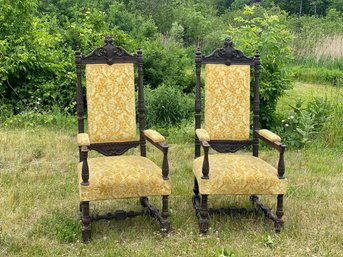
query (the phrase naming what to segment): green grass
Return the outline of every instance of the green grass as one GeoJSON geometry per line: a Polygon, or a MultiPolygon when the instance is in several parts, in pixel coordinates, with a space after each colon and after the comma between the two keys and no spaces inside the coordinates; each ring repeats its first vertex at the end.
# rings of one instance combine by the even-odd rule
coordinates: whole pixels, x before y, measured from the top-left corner
{"type": "MultiPolygon", "coordinates": [[[[193,125],[185,123],[178,128],[162,131],[167,134],[170,145],[170,175],[173,185],[173,192],[170,198],[170,217],[172,224],[172,231],[165,238],[160,234],[157,221],[146,217],[142,217],[121,221],[99,221],[92,224],[92,242],[86,245],[81,242],[81,227],[79,221],[79,200],[76,167],[78,160],[78,154],[75,135],[76,128],[57,129],[52,127],[0,128],[0,256],[186,256],[237,256],[341,256],[343,251],[343,232],[341,228],[343,221],[342,187],[343,179],[343,156],[339,148],[327,147],[319,142],[299,150],[288,150],[285,155],[286,175],[289,185],[285,201],[284,211],[285,229],[279,234],[275,234],[272,222],[262,217],[250,216],[235,217],[225,216],[214,216],[210,218],[210,229],[207,236],[200,236],[191,201],[193,182],[192,166],[193,154],[193,125]]],[[[316,85],[295,83],[294,91],[289,91],[286,97],[281,99],[278,111],[286,112],[289,105],[299,96],[308,101],[313,97],[327,94],[330,88],[316,85]]],[[[91,211],[105,213],[116,209],[139,210],[140,206],[137,199],[91,202],[91,211]]],[[[209,204],[217,207],[235,204],[245,206],[249,205],[248,197],[210,197],[209,204]]],[[[278,155],[276,151],[264,149],[260,152],[260,157],[277,166],[278,155]]],[[[163,156],[159,151],[149,146],[148,156],[160,165],[163,156]]],[[[266,196],[261,199],[275,210],[276,197],[266,196]]],[[[161,199],[157,197],[150,200],[159,207],[161,199]]],[[[130,150],[130,154],[137,154],[138,150],[130,150]]]]}
{"type": "Polygon", "coordinates": [[[297,66],[292,66],[290,69],[291,73],[295,80],[297,80],[309,83],[316,83],[332,85],[336,86],[341,87],[343,86],[343,72],[340,68],[332,69],[325,67],[320,67],[319,65],[314,67],[308,67],[304,65],[299,65],[297,66]]]}
{"type": "Polygon", "coordinates": [[[278,102],[276,112],[279,113],[286,113],[292,109],[291,106],[295,106],[297,99],[301,99],[305,105],[311,100],[315,97],[320,97],[327,98],[330,100],[343,99],[343,87],[336,87],[328,85],[321,85],[308,83],[298,82],[294,82],[292,90],[286,90],[284,96],[280,98],[278,102]]]}

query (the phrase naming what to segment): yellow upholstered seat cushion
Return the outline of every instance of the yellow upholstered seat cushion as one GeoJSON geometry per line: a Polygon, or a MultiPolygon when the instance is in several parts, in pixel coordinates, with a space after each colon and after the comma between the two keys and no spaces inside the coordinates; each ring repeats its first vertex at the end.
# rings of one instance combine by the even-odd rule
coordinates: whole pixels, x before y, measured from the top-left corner
{"type": "MultiPolygon", "coordinates": [[[[89,186],[83,186],[80,183],[80,199],[84,201],[123,198],[129,198],[133,197],[167,195],[171,194],[171,185],[170,180],[163,180],[161,168],[147,158],[139,156],[115,156],[111,157],[103,157],[88,159],[89,171],[89,186]]],[[[82,161],[78,166],[79,182],[82,183],[82,161]]]]}
{"type": "Polygon", "coordinates": [[[232,194],[236,195],[240,194],[247,195],[255,194],[259,195],[268,194],[284,194],[286,191],[286,180],[284,179],[280,180],[277,176],[277,170],[272,166],[261,159],[250,155],[234,154],[216,154],[212,155],[209,155],[209,180],[201,179],[202,175],[203,156],[194,160],[193,170],[199,185],[200,194],[232,194]]]}

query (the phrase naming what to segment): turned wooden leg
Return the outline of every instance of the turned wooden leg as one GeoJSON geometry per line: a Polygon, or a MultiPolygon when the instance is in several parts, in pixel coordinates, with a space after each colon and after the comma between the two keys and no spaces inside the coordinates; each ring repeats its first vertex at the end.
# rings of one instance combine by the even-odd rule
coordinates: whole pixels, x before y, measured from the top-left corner
{"type": "Polygon", "coordinates": [[[196,216],[198,216],[198,215],[200,211],[200,201],[199,190],[198,183],[196,178],[194,178],[194,186],[193,190],[194,194],[192,198],[193,207],[195,211],[196,216]]]}
{"type": "Polygon", "coordinates": [[[202,195],[201,200],[201,208],[199,218],[199,225],[200,233],[204,233],[203,234],[207,233],[208,229],[208,218],[209,214],[208,210],[207,203],[208,196],[206,195],[202,195]]]}
{"type": "Polygon", "coordinates": [[[82,238],[84,242],[89,242],[91,238],[91,221],[89,213],[89,201],[83,201],[80,203],[81,209],[81,215],[82,233],[82,238]]]}
{"type": "Polygon", "coordinates": [[[162,199],[162,212],[161,216],[162,218],[160,224],[160,228],[162,233],[163,232],[167,233],[170,229],[170,223],[168,219],[169,214],[168,211],[168,196],[163,196],[162,199]]]}
{"type": "Polygon", "coordinates": [[[284,221],[282,220],[283,212],[283,195],[278,195],[277,198],[277,205],[276,214],[277,218],[274,223],[274,225],[276,233],[278,233],[280,232],[282,227],[283,227],[284,221]]]}
{"type": "Polygon", "coordinates": [[[148,197],[143,196],[145,197],[140,197],[140,203],[143,208],[147,207],[146,204],[148,201],[148,197]]]}

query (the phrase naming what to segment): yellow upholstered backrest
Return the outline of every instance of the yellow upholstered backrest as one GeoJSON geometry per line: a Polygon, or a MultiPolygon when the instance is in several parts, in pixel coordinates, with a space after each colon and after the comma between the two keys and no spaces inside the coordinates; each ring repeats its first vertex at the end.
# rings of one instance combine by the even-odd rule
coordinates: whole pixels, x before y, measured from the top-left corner
{"type": "Polygon", "coordinates": [[[91,143],[114,142],[128,141],[136,139],[136,126],[135,103],[134,80],[134,68],[132,63],[126,64],[115,64],[111,65],[103,64],[86,64],[87,105],[88,117],[88,132],[91,143]]]}
{"type": "Polygon", "coordinates": [[[205,128],[209,134],[211,140],[229,139],[234,140],[244,140],[249,139],[250,113],[250,65],[233,65],[227,66],[223,64],[207,64],[205,70],[205,128]]]}

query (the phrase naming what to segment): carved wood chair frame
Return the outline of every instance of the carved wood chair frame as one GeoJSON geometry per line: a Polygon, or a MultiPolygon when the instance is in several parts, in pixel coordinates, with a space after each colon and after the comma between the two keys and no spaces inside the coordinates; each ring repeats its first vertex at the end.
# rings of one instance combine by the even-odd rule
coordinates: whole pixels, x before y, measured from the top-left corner
{"type": "MultiPolygon", "coordinates": [[[[134,141],[103,143],[94,143],[87,146],[83,146],[79,147],[79,161],[83,162],[82,169],[82,185],[89,185],[89,173],[87,160],[89,151],[94,150],[106,156],[116,156],[124,154],[128,150],[134,147],[140,146],[140,155],[146,158],[146,139],[163,153],[162,176],[164,180],[168,180],[169,169],[168,160],[168,144],[161,142],[156,143],[144,135],[145,125],[145,112],[143,78],[143,57],[141,49],[137,50],[137,54],[131,54],[122,47],[114,45],[112,36],[108,35],[104,39],[105,45],[96,49],[86,56],[82,55],[80,49],[76,49],[75,58],[77,78],[77,106],[78,128],[78,133],[84,133],[85,127],[84,123],[85,115],[85,111],[84,94],[82,84],[82,65],[89,64],[106,64],[111,65],[117,63],[132,63],[137,65],[138,69],[138,101],[139,127],[140,139],[134,141]]],[[[113,213],[108,213],[104,215],[90,215],[89,206],[89,201],[80,201],[80,210],[82,229],[82,237],[85,242],[90,241],[91,235],[91,228],[90,224],[92,220],[108,219],[114,219],[121,220],[132,217],[147,215],[156,218],[160,224],[161,232],[168,232],[170,228],[170,223],[168,220],[168,196],[162,196],[162,212],[149,203],[148,197],[141,197],[140,200],[143,210],[138,212],[134,211],[130,211],[118,210],[113,213]]]]}
{"type": "MultiPolygon", "coordinates": [[[[280,153],[278,165],[278,178],[283,180],[285,171],[284,158],[285,145],[278,142],[273,142],[262,136],[258,132],[260,128],[259,119],[260,106],[259,93],[259,83],[260,55],[257,49],[255,57],[247,57],[240,51],[235,49],[230,38],[226,38],[224,42],[224,47],[215,49],[210,55],[206,56],[202,55],[198,47],[195,58],[196,70],[195,107],[195,130],[201,128],[201,69],[202,65],[209,64],[242,65],[249,65],[254,68],[253,105],[253,136],[252,140],[210,140],[210,142],[204,141],[200,141],[195,133],[195,159],[201,156],[201,145],[204,151],[204,160],[202,170],[203,175],[201,179],[209,179],[209,167],[208,154],[210,146],[216,151],[222,153],[233,153],[245,147],[252,146],[252,155],[258,157],[259,147],[259,139],[275,149],[280,153]]],[[[199,221],[199,229],[202,234],[208,232],[208,215],[217,213],[233,215],[235,214],[254,213],[263,212],[265,216],[273,221],[276,232],[280,232],[284,222],[282,221],[283,211],[283,195],[277,195],[277,204],[276,215],[266,206],[262,204],[257,195],[251,195],[250,200],[253,204],[254,208],[242,208],[232,207],[217,209],[208,208],[208,195],[199,195],[198,179],[194,178],[193,199],[193,206],[199,221]]]]}

